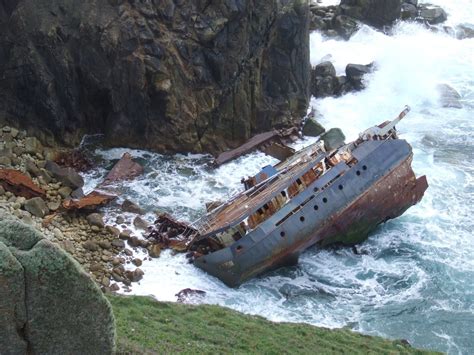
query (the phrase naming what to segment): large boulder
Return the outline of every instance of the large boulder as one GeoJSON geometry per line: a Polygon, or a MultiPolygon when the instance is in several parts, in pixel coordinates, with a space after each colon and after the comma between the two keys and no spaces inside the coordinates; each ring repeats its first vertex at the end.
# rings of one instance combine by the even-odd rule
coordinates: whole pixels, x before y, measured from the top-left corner
{"type": "Polygon", "coordinates": [[[375,27],[380,28],[391,25],[401,17],[402,0],[341,0],[340,7],[342,14],[359,20],[375,27]]]}
{"type": "Polygon", "coordinates": [[[0,348],[4,354],[112,354],[115,350],[115,326],[111,306],[93,281],[72,258],[59,247],[47,240],[34,229],[0,212],[0,320],[0,348]]]}
{"type": "Polygon", "coordinates": [[[426,4],[420,4],[418,7],[418,15],[417,20],[423,22],[433,25],[441,23],[447,20],[448,15],[445,10],[440,7],[436,5],[426,4]]]}
{"type": "Polygon", "coordinates": [[[145,148],[161,151],[202,151],[215,152],[240,145],[255,133],[292,125],[295,119],[305,115],[309,101],[309,5],[305,0],[223,1],[174,0],[132,1],[7,0],[0,3],[0,119],[25,128],[46,143],[58,142],[73,146],[79,143],[84,134],[103,134],[108,145],[145,148]]]}
{"type": "Polygon", "coordinates": [[[56,163],[52,161],[47,161],[45,167],[46,170],[50,172],[55,179],[59,181],[65,186],[69,187],[73,189],[78,189],[83,187],[84,183],[83,177],[72,168],[68,167],[61,167],[56,163]]]}

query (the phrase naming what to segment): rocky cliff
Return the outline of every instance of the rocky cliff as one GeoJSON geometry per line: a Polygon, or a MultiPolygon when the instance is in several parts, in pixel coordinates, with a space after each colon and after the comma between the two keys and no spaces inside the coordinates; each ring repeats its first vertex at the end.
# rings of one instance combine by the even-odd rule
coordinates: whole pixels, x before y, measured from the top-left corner
{"type": "Polygon", "coordinates": [[[309,13],[307,0],[134,0],[97,0],[93,1],[65,0],[0,0],[0,119],[27,129],[45,141],[76,145],[84,134],[104,134],[106,143],[115,146],[123,145],[163,151],[205,151],[216,152],[241,143],[256,132],[290,125],[294,119],[305,113],[309,97],[309,13]]]}

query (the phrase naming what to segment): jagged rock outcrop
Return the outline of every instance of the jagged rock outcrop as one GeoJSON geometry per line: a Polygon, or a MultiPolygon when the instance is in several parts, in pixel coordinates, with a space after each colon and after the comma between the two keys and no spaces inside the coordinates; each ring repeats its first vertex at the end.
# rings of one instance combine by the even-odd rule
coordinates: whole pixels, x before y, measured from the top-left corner
{"type": "Polygon", "coordinates": [[[355,64],[348,64],[345,71],[346,75],[337,76],[335,68],[331,62],[325,61],[315,66],[311,72],[311,92],[314,97],[321,98],[331,96],[340,96],[353,91],[359,91],[364,89],[363,77],[364,75],[372,72],[375,68],[375,63],[371,63],[367,65],[355,64]]]}
{"type": "Polygon", "coordinates": [[[114,319],[110,305],[100,290],[92,280],[72,258],[56,245],[43,238],[37,231],[0,211],[0,320],[0,348],[2,354],[112,354],[115,349],[115,330],[114,319]]]}
{"type": "Polygon", "coordinates": [[[179,0],[129,1],[123,0],[74,1],[69,0],[2,0],[0,4],[0,118],[30,131],[44,142],[76,145],[84,134],[102,133],[108,145],[146,148],[162,151],[220,151],[243,142],[256,132],[292,125],[295,118],[304,116],[309,100],[309,9],[306,0],[225,0],[221,1],[179,0]]]}

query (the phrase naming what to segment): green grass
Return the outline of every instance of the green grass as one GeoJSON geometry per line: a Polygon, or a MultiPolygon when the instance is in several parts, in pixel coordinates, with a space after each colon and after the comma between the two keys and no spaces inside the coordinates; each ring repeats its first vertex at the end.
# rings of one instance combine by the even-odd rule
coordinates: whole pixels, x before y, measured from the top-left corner
{"type": "Polygon", "coordinates": [[[169,354],[174,353],[197,354],[248,354],[252,353],[263,354],[331,354],[335,353],[386,354],[424,354],[428,353],[410,347],[399,341],[392,341],[358,334],[345,329],[333,330],[301,324],[271,322],[260,317],[245,315],[223,307],[206,305],[194,306],[171,303],[162,303],[146,297],[108,296],[113,307],[117,325],[117,349],[119,354],[169,354]]]}

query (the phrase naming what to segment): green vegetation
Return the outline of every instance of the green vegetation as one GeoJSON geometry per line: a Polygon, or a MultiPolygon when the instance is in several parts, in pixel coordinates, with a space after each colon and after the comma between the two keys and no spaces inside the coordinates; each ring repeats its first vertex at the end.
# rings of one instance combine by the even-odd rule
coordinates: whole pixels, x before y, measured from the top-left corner
{"type": "Polygon", "coordinates": [[[398,341],[385,340],[381,338],[362,335],[344,329],[332,330],[302,324],[280,323],[271,322],[260,317],[245,315],[223,307],[206,305],[197,306],[169,303],[162,303],[146,297],[136,297],[110,296],[117,323],[118,353],[123,354],[185,353],[194,354],[198,353],[219,354],[227,353],[240,354],[256,353],[261,354],[283,354],[294,353],[303,354],[330,353],[417,354],[429,353],[414,349],[398,341]]]}

